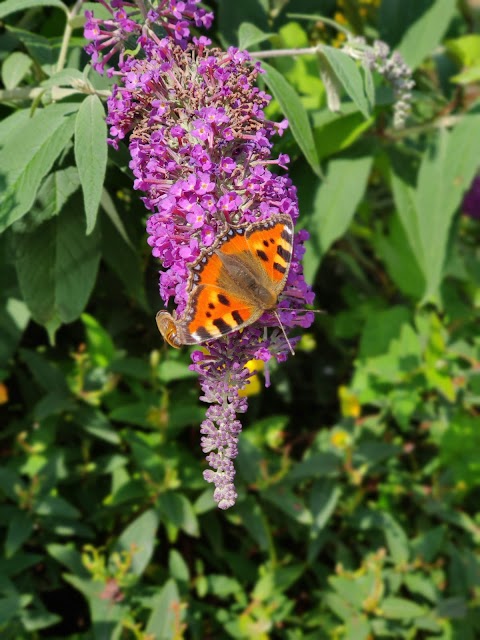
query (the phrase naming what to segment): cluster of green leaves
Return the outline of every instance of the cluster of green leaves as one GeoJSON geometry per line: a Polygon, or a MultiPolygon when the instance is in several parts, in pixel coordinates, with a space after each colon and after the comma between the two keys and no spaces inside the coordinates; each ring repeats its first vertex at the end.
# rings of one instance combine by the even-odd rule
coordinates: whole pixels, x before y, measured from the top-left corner
{"type": "Polygon", "coordinates": [[[126,148],[107,152],[103,103],[111,82],[88,71],[78,3],[55,0],[5,0],[0,7],[5,33],[1,41],[0,138],[0,418],[3,428],[0,437],[0,635],[8,640],[36,638],[168,640],[222,638],[273,640],[425,638],[474,640],[480,636],[480,462],[480,339],[477,334],[480,299],[480,222],[462,215],[462,199],[478,169],[480,36],[474,32],[480,16],[465,3],[452,0],[389,0],[381,3],[290,0],[216,1],[214,38],[224,46],[237,43],[253,52],[309,48],[322,43],[320,53],[269,58],[263,80],[275,98],[268,110],[271,118],[289,117],[291,127],[277,148],[292,157],[291,174],[300,199],[300,224],[310,232],[303,268],[324,313],[300,342],[296,357],[270,371],[272,386],[258,393],[254,384],[237,462],[238,504],[227,512],[219,512],[203,479],[198,427],[205,411],[187,353],[162,347],[152,319],[157,308],[156,270],[144,238],[145,213],[133,189],[126,148]],[[394,95],[382,78],[346,56],[337,32],[319,16],[337,17],[340,11],[355,33],[381,38],[399,50],[416,73],[413,112],[405,130],[394,131],[390,125],[394,95]]]}

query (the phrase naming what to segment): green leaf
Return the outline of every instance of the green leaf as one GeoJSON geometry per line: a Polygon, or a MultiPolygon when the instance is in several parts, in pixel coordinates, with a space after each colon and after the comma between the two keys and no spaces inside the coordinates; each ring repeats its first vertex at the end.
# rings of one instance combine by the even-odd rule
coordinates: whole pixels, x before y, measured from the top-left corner
{"type": "Polygon", "coordinates": [[[319,158],[322,159],[349,147],[375,122],[373,117],[366,120],[352,103],[342,106],[342,114],[337,115],[327,111],[321,111],[316,113],[313,120],[313,131],[319,158]]]}
{"type": "Polygon", "coordinates": [[[451,76],[450,81],[462,85],[466,85],[480,81],[480,66],[476,66],[468,69],[458,74],[451,76]]]}
{"type": "Polygon", "coordinates": [[[407,599],[395,597],[387,597],[382,601],[381,606],[382,613],[385,618],[402,620],[403,619],[411,619],[423,616],[427,613],[427,609],[407,599]]]}
{"type": "Polygon", "coordinates": [[[192,505],[184,495],[171,491],[160,494],[158,501],[158,508],[163,518],[165,518],[176,527],[183,529],[188,534],[195,537],[199,536],[199,527],[196,515],[192,505]]]}
{"type": "Polygon", "coordinates": [[[238,29],[238,49],[245,50],[254,45],[269,39],[275,34],[262,32],[260,29],[253,24],[248,22],[243,22],[238,29]]]}
{"type": "Polygon", "coordinates": [[[269,7],[266,6],[265,0],[242,0],[242,2],[237,2],[219,3],[216,12],[216,18],[218,25],[221,41],[228,44],[236,42],[236,37],[241,24],[247,21],[266,32],[269,27],[269,7]]]}
{"type": "Polygon", "coordinates": [[[389,349],[392,341],[398,337],[403,326],[411,321],[411,313],[407,307],[398,305],[384,310],[378,311],[368,317],[362,333],[358,356],[360,358],[371,358],[386,353],[389,349]]]}
{"type": "Polygon", "coordinates": [[[157,368],[158,379],[165,383],[169,383],[175,380],[187,379],[196,377],[190,369],[188,362],[176,361],[168,359],[170,360],[164,360],[160,362],[157,368]]]}
{"type": "Polygon", "coordinates": [[[115,346],[109,334],[94,317],[88,314],[84,313],[81,318],[85,328],[89,355],[96,366],[103,367],[107,367],[112,361],[116,354],[115,346]]]}
{"type": "Polygon", "coordinates": [[[320,75],[326,94],[328,110],[336,115],[341,112],[341,95],[342,85],[338,77],[328,59],[321,51],[318,55],[318,60],[320,75]]]}
{"type": "Polygon", "coordinates": [[[61,621],[61,617],[59,615],[51,613],[42,607],[41,609],[24,609],[21,614],[20,618],[22,624],[28,632],[32,632],[52,626],[61,621]]]}
{"type": "Polygon", "coordinates": [[[405,566],[409,559],[410,553],[408,538],[404,530],[395,519],[394,517],[387,513],[383,513],[383,529],[391,557],[396,564],[405,566]]]}
{"type": "Polygon", "coordinates": [[[121,218],[115,219],[116,213],[109,207],[110,197],[104,189],[101,203],[108,216],[100,216],[102,235],[102,258],[124,286],[127,295],[134,299],[146,311],[151,314],[151,307],[146,298],[144,265],[139,251],[135,250],[130,241],[121,218]]]}
{"type": "Polygon", "coordinates": [[[312,515],[305,505],[302,499],[296,495],[290,490],[284,486],[280,485],[276,485],[267,488],[263,493],[263,498],[274,505],[290,519],[300,524],[311,526],[313,521],[312,515]]]}
{"type": "Polygon", "coordinates": [[[322,53],[327,59],[332,69],[346,92],[367,120],[371,114],[371,105],[365,91],[365,85],[362,73],[356,63],[350,56],[336,48],[328,46],[322,46],[322,53]]]}
{"type": "Polygon", "coordinates": [[[17,617],[21,612],[22,602],[21,604],[20,598],[15,591],[15,595],[0,598],[0,623],[4,629],[6,624],[11,620],[17,617]]]}
{"type": "Polygon", "coordinates": [[[18,511],[16,515],[9,520],[5,544],[5,555],[7,558],[13,556],[17,551],[29,537],[33,529],[33,525],[34,525],[32,517],[24,511],[18,511]]]}
{"type": "Polygon", "coordinates": [[[78,82],[85,83],[85,78],[83,73],[79,70],[75,68],[65,68],[54,73],[48,78],[41,82],[41,86],[47,88],[58,86],[74,87],[78,82]]]}
{"type": "Polygon", "coordinates": [[[2,68],[2,79],[6,89],[12,89],[18,86],[22,80],[28,73],[32,64],[32,58],[21,52],[13,52],[4,62],[2,68]]]}
{"type": "Polygon", "coordinates": [[[18,490],[20,487],[23,491],[22,481],[20,476],[17,472],[12,469],[9,469],[5,467],[0,467],[0,490],[13,501],[16,502],[18,501],[18,490]]]}
{"type": "Polygon", "coordinates": [[[425,289],[425,279],[410,245],[404,228],[401,223],[398,215],[394,213],[388,222],[388,232],[379,226],[373,239],[373,245],[380,258],[385,262],[389,275],[402,292],[417,300],[421,298],[425,289]]]}
{"type": "Polygon", "coordinates": [[[474,66],[480,64],[480,35],[476,34],[468,34],[455,39],[449,40],[445,42],[445,47],[448,52],[455,57],[461,66],[466,67],[474,66]]]}
{"type": "Polygon", "coordinates": [[[153,605],[151,614],[147,624],[146,633],[154,636],[156,640],[173,640],[176,635],[176,629],[179,622],[179,616],[183,616],[180,604],[180,595],[175,581],[170,578],[164,585],[155,600],[153,605]]]}
{"type": "Polygon", "coordinates": [[[153,554],[156,541],[156,535],[159,523],[159,519],[157,513],[151,509],[146,511],[132,522],[123,532],[114,546],[113,551],[119,553],[123,551],[131,554],[131,570],[134,575],[139,576],[144,572],[153,554]]]}
{"type": "Polygon", "coordinates": [[[171,549],[169,555],[168,566],[169,564],[169,572],[172,577],[179,582],[187,583],[190,579],[190,574],[188,566],[186,562],[180,553],[175,549],[171,549]]]}
{"type": "Polygon", "coordinates": [[[108,191],[104,188],[103,188],[100,202],[110,221],[117,232],[130,250],[136,251],[132,244],[124,224],[118,212],[114,202],[108,191]]]}
{"type": "Polygon", "coordinates": [[[95,283],[100,258],[99,247],[99,235],[96,231],[89,236],[85,236],[83,221],[75,207],[70,207],[67,211],[43,224],[32,233],[26,234],[17,234],[15,241],[17,272],[21,291],[34,319],[48,328],[51,334],[62,323],[69,323],[78,318],[83,311],[95,283]]]}
{"type": "Polygon", "coordinates": [[[68,16],[68,7],[59,0],[4,0],[0,6],[0,20],[13,13],[20,11],[24,11],[31,8],[46,6],[50,7],[61,8],[68,16]]]}
{"type": "Polygon", "coordinates": [[[349,618],[346,623],[346,631],[345,640],[369,640],[373,637],[371,632],[372,630],[368,618],[364,615],[356,615],[349,618]]]}
{"type": "Polygon", "coordinates": [[[36,515],[52,517],[69,520],[70,519],[74,520],[80,517],[80,512],[68,502],[64,499],[58,496],[51,496],[47,496],[38,502],[35,506],[34,510],[36,515]]]}
{"type": "Polygon", "coordinates": [[[317,188],[314,200],[313,213],[307,222],[307,228],[310,233],[310,238],[306,244],[306,253],[304,261],[304,269],[307,282],[312,282],[322,258],[330,247],[347,229],[355,213],[357,207],[365,191],[372,164],[372,157],[367,156],[358,158],[346,159],[341,158],[330,161],[325,179],[317,188]]]}
{"type": "MultiPolygon", "coordinates": [[[[265,551],[269,548],[271,541],[270,532],[268,526],[268,522],[258,503],[248,496],[245,500],[237,504],[234,508],[241,518],[249,534],[261,550],[265,551]]],[[[198,500],[196,504],[197,512],[200,512],[197,506],[198,500]]],[[[210,498],[213,502],[211,498],[211,492],[209,492],[210,498]]]]}
{"type": "Polygon", "coordinates": [[[311,529],[311,536],[317,536],[319,532],[323,529],[333,514],[340,498],[342,491],[336,480],[328,479],[316,480],[312,487],[310,495],[310,509],[313,517],[313,521],[311,529]]]}
{"type": "Polygon", "coordinates": [[[266,72],[263,76],[272,93],[279,103],[282,110],[288,119],[292,133],[296,141],[309,164],[316,175],[321,176],[322,174],[313,135],[308,116],[298,95],[292,87],[278,71],[263,61],[262,66],[266,72]]]}
{"type": "Polygon", "coordinates": [[[61,211],[70,197],[76,192],[80,185],[78,170],[74,167],[67,167],[69,168],[54,171],[47,176],[38,190],[36,201],[30,211],[19,220],[15,222],[13,228],[15,232],[29,232],[61,211]]]}
{"type": "Polygon", "coordinates": [[[478,157],[478,148],[477,141],[480,136],[480,114],[466,116],[451,132],[441,131],[437,141],[428,153],[424,155],[419,174],[416,195],[416,201],[419,218],[418,222],[425,259],[424,266],[427,279],[426,297],[436,293],[441,280],[451,222],[454,214],[461,201],[463,194],[469,187],[477,169],[478,157]]]}
{"type": "MultiPolygon", "coordinates": [[[[83,405],[78,408],[73,415],[73,421],[88,433],[95,437],[115,445],[122,443],[120,437],[113,426],[102,412],[92,407],[83,405]]],[[[102,472],[106,471],[102,467],[102,472]]]]}
{"type": "Polygon", "coordinates": [[[61,371],[56,364],[49,360],[45,356],[38,352],[33,350],[21,349],[20,352],[21,359],[26,363],[34,380],[45,390],[64,390],[68,393],[68,387],[65,378],[64,372],[61,371]]]}
{"type": "Polygon", "coordinates": [[[40,34],[7,25],[7,30],[22,42],[31,57],[41,68],[46,75],[50,75],[55,72],[56,63],[58,58],[58,54],[60,49],[60,39],[52,40],[40,34]]]}
{"type": "Polygon", "coordinates": [[[49,555],[64,566],[77,575],[86,577],[90,575],[83,564],[80,552],[73,547],[73,543],[69,543],[64,545],[53,543],[46,546],[46,549],[49,555]]]}
{"type": "Polygon", "coordinates": [[[30,315],[26,306],[23,302],[10,297],[7,301],[3,300],[0,309],[0,325],[1,329],[0,336],[0,367],[5,367],[8,361],[15,351],[30,318],[30,315]]]}
{"type": "Polygon", "coordinates": [[[440,285],[444,275],[444,269],[452,220],[464,193],[468,189],[477,169],[478,150],[476,141],[480,135],[480,115],[476,113],[465,116],[451,132],[441,130],[423,157],[418,176],[416,191],[395,169],[392,175],[392,185],[397,211],[426,283],[422,301],[438,301],[440,285]]]}
{"type": "Polygon", "coordinates": [[[91,575],[87,578],[79,577],[78,575],[64,574],[63,578],[77,590],[84,595],[89,604],[92,623],[92,637],[96,640],[106,640],[120,637],[120,621],[126,618],[127,611],[123,603],[114,602],[108,597],[101,597],[107,586],[107,582],[100,582],[92,580],[91,575]]]}
{"type": "Polygon", "coordinates": [[[0,232],[23,216],[31,209],[41,182],[49,172],[55,161],[65,148],[72,136],[74,125],[73,113],[77,110],[75,105],[55,104],[43,109],[38,109],[32,118],[27,110],[17,112],[3,121],[0,131],[0,172],[5,180],[0,207],[0,232]]]}
{"type": "Polygon", "coordinates": [[[438,599],[439,591],[435,584],[427,577],[419,573],[406,573],[403,578],[403,581],[408,590],[415,595],[419,595],[434,604],[438,599]]]}
{"type": "Polygon", "coordinates": [[[83,192],[87,227],[87,235],[93,231],[100,203],[107,162],[107,128],[104,108],[99,97],[95,95],[89,95],[81,104],[75,121],[75,157],[83,192]]]}
{"type": "Polygon", "coordinates": [[[413,69],[417,68],[420,64],[437,46],[446,32],[449,25],[456,11],[456,0],[434,0],[431,5],[409,29],[407,30],[397,48],[402,55],[406,63],[413,69]]]}

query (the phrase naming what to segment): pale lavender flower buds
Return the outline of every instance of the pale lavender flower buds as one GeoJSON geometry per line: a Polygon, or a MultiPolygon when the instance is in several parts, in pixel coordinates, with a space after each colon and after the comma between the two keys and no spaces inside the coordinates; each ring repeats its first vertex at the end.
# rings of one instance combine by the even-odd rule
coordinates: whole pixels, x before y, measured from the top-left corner
{"type": "Polygon", "coordinates": [[[395,100],[393,111],[393,122],[394,128],[399,129],[403,127],[411,110],[412,90],[415,84],[412,78],[412,70],[404,61],[400,53],[396,50],[391,56],[389,44],[377,39],[371,47],[362,36],[355,36],[348,39],[342,50],[356,60],[361,60],[367,68],[380,74],[392,87],[395,100]]]}

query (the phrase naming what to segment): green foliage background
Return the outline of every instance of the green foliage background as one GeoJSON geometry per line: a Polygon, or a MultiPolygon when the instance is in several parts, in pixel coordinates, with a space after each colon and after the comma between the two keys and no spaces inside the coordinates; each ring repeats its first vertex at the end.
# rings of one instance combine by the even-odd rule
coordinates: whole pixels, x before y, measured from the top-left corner
{"type": "Polygon", "coordinates": [[[6,0],[1,4],[0,177],[0,423],[0,629],[2,639],[40,638],[169,640],[235,638],[304,640],[389,638],[474,640],[480,637],[480,460],[480,346],[478,316],[480,301],[480,220],[462,215],[462,199],[480,165],[480,54],[479,15],[474,2],[447,0],[316,0],[220,0],[210,5],[217,17],[211,36],[223,46],[239,43],[252,51],[308,47],[321,41],[342,89],[339,113],[329,111],[316,55],[269,58],[265,82],[275,97],[269,117],[289,116],[291,128],[276,149],[292,156],[291,175],[300,193],[301,225],[310,231],[304,271],[317,293],[317,306],[326,312],[303,337],[296,357],[272,371],[272,386],[252,394],[237,462],[238,505],[220,513],[203,478],[198,426],[205,412],[187,352],[165,348],[156,330],[158,264],[151,259],[144,229],[147,214],[132,187],[127,150],[107,151],[103,104],[110,82],[87,70],[80,16],[72,18],[73,5],[55,0],[6,0]],[[338,54],[342,36],[317,20],[322,14],[371,39],[379,37],[398,49],[415,71],[414,110],[405,130],[391,129],[393,92],[376,74],[372,90],[363,71],[338,54]],[[73,29],[68,49],[64,48],[66,18],[73,29]]]}

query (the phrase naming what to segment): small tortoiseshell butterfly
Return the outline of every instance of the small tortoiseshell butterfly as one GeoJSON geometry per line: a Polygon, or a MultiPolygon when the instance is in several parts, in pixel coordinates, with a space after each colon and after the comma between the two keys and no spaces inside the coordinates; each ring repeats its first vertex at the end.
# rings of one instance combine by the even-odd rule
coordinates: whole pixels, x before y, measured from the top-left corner
{"type": "Polygon", "coordinates": [[[158,328],[165,340],[175,348],[185,345],[197,344],[220,337],[243,328],[255,322],[267,311],[275,311],[279,294],[284,290],[292,258],[293,238],[293,222],[290,216],[278,214],[266,220],[232,227],[210,247],[204,250],[197,260],[189,266],[190,274],[187,288],[188,300],[183,317],[176,319],[166,311],[158,312],[156,318],[158,328]]]}

